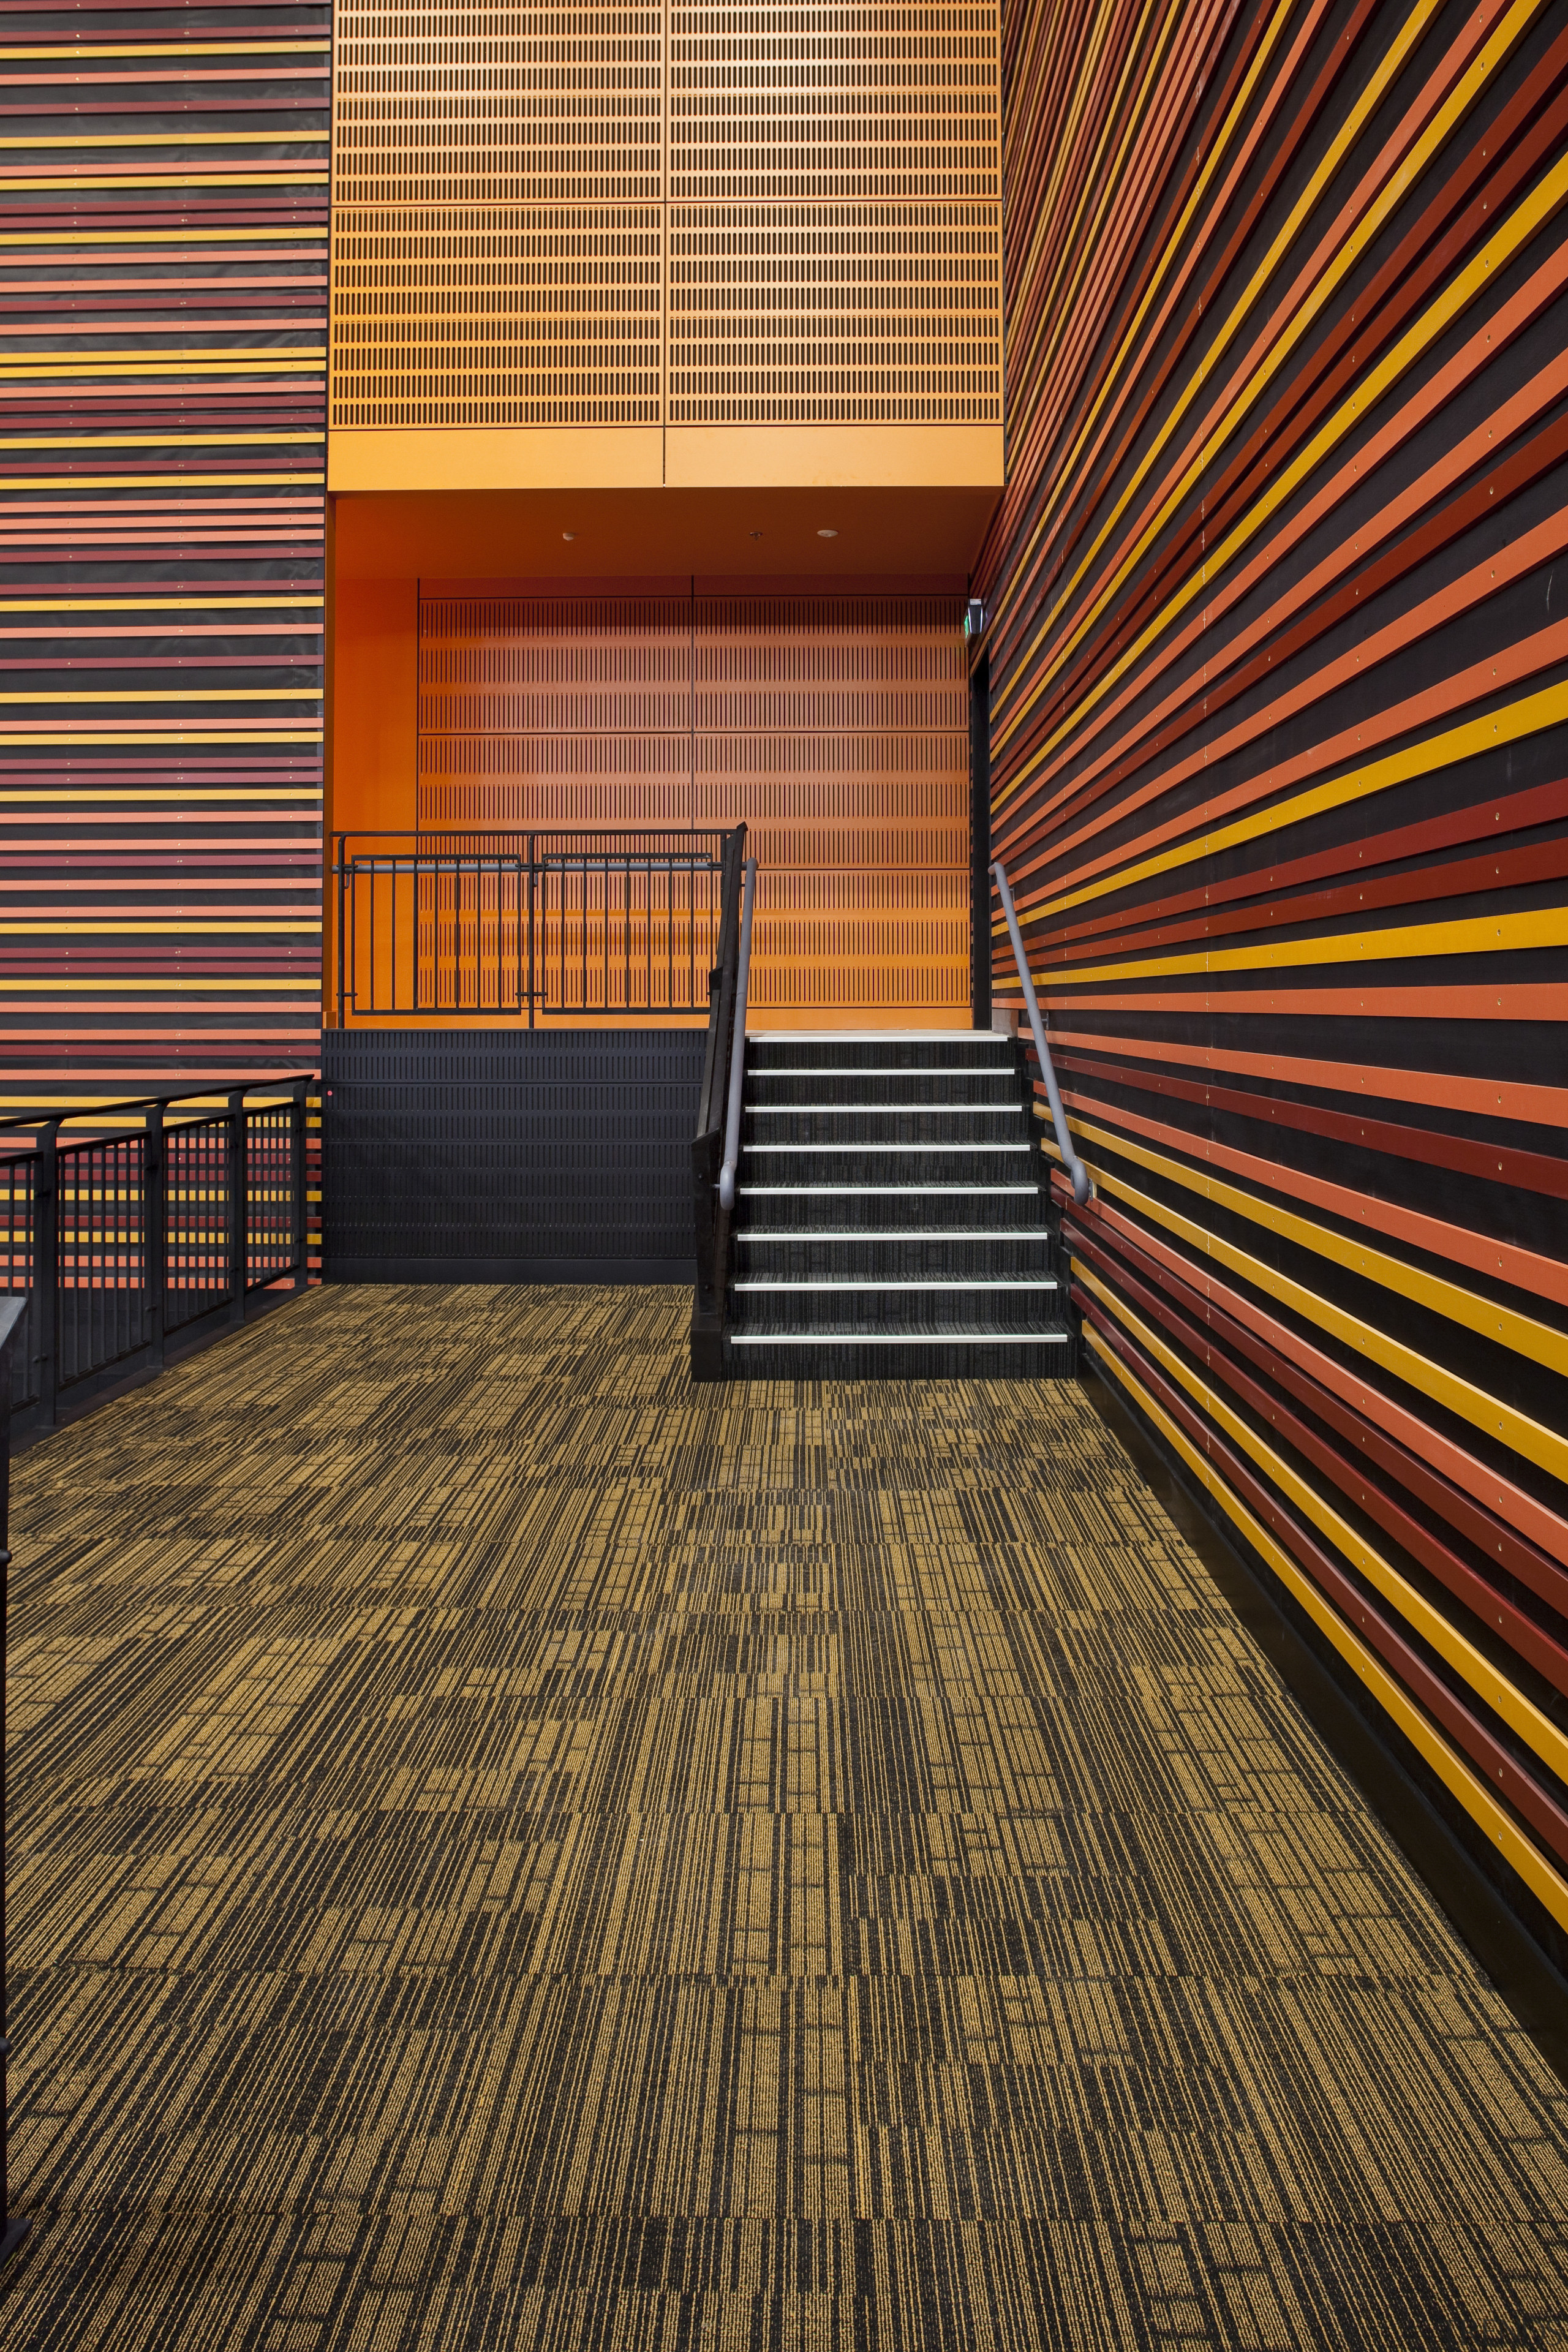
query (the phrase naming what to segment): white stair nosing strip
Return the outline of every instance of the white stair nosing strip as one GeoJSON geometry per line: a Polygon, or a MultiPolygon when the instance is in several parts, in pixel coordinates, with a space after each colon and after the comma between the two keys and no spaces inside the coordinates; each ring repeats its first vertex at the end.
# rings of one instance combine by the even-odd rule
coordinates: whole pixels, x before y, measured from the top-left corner
{"type": "Polygon", "coordinates": [[[776,1280],[744,1278],[733,1282],[735,1291],[795,1294],[812,1292],[898,1292],[995,1291],[1016,1292],[1056,1291],[1059,1286],[1054,1277],[932,1277],[776,1280]]]}
{"type": "Polygon", "coordinates": [[[808,1143],[784,1142],[751,1145],[748,1150],[754,1152],[797,1152],[851,1151],[881,1153],[902,1152],[1002,1152],[1026,1153],[1032,1149],[1028,1141],[1005,1142],[971,1141],[950,1143],[918,1141],[900,1143],[868,1142],[854,1139],[844,1139],[837,1141],[830,1139],[808,1143]]]}
{"type": "Polygon", "coordinates": [[[746,1117],[832,1116],[843,1117],[931,1115],[953,1116],[1024,1116],[1023,1105],[1015,1103],[982,1104],[827,1104],[743,1105],[746,1117]]]}
{"type": "Polygon", "coordinates": [[[965,1030],[961,1027],[903,1028],[882,1026],[865,1031],[839,1028],[818,1032],[795,1032],[773,1028],[747,1028],[748,1042],[768,1046],[816,1044],[917,1042],[948,1044],[984,1042],[994,1046],[1010,1045],[1012,1041],[998,1032],[988,1028],[965,1030]]]}
{"type": "Polygon", "coordinates": [[[728,1334],[731,1346],[882,1345],[949,1347],[954,1344],[1012,1346],[1068,1344],[1070,1335],[1067,1332],[1026,1332],[947,1330],[926,1333],[828,1330],[807,1332],[735,1332],[728,1334]]]}
{"type": "Polygon", "coordinates": [[[992,1185],[984,1187],[963,1183],[930,1184],[854,1185],[850,1184],[739,1185],[738,1194],[763,1197],[833,1197],[961,1196],[968,1198],[1038,1196],[1040,1187],[1032,1184],[992,1185]]]}
{"type": "Polygon", "coordinates": [[[994,1241],[999,1237],[1050,1243],[1052,1236],[1047,1227],[943,1229],[923,1228],[895,1229],[886,1232],[857,1231],[737,1229],[733,1235],[734,1241],[777,1243],[817,1242],[847,1243],[994,1241]]]}

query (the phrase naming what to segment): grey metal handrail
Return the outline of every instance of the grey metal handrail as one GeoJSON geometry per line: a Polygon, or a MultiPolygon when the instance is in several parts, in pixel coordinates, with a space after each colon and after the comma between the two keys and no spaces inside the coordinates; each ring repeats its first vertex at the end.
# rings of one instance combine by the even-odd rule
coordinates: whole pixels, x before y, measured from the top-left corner
{"type": "Polygon", "coordinates": [[[1041,1016],[1020,933],[1008,881],[1002,863],[997,859],[992,868],[998,887],[1037,1055],[1046,1085],[1057,1141],[1071,1183],[1075,1202],[1083,1207],[1093,1194],[1093,1184],[1076,1151],[1069,1134],[1041,1016]]]}
{"type": "Polygon", "coordinates": [[[745,862],[724,1150],[719,1186],[721,1206],[727,1213],[734,1209],[742,1101],[745,1032],[754,894],[757,863],[753,856],[745,862]]]}

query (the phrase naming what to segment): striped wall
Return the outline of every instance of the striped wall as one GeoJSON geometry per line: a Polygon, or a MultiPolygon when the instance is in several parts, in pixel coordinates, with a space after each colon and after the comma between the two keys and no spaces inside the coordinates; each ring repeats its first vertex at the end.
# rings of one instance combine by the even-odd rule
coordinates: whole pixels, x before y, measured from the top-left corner
{"type": "Polygon", "coordinates": [[[175,7],[79,0],[68,10],[0,9],[4,335],[0,419],[0,1111],[126,1088],[133,1084],[310,1066],[319,1050],[329,11],[262,0],[175,7]]]}
{"type": "MultiPolygon", "coordinates": [[[[1540,0],[1282,0],[1046,1],[1010,12],[1005,52],[1010,485],[979,565],[988,611],[994,842],[1014,881],[1094,1201],[1067,1216],[1088,1348],[1420,1756],[1429,1784],[1550,1943],[1568,1929],[1568,1117],[1565,726],[1568,710],[1568,388],[1563,289],[1568,277],[1568,17],[1540,0]]],[[[997,921],[997,1001],[1020,996],[997,921]]]]}

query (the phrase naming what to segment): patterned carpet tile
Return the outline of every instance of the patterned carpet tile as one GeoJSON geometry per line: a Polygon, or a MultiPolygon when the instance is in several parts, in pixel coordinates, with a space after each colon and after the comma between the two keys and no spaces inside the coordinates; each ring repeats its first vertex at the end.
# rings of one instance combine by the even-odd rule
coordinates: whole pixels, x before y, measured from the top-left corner
{"type": "Polygon", "coordinates": [[[1077,1387],[1004,1381],[689,1386],[678,1291],[360,1289],[321,1291],[27,1453],[15,1468],[10,1898],[14,2200],[37,2224],[0,2293],[7,2346],[379,2352],[476,2347],[855,2347],[1568,2346],[1568,2099],[1077,1387]]]}

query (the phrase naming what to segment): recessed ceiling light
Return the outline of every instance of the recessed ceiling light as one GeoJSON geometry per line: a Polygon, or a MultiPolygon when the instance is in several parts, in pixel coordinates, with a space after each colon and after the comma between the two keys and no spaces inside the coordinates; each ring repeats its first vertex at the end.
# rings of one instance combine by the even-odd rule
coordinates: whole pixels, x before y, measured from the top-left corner
{"type": "Polygon", "coordinates": [[[569,530],[563,530],[562,536],[563,541],[569,542],[574,541],[576,536],[575,532],[569,530]]]}
{"type": "Polygon", "coordinates": [[[836,529],[823,528],[818,530],[816,534],[819,538],[830,540],[837,537],[838,533],[836,529]]]}

